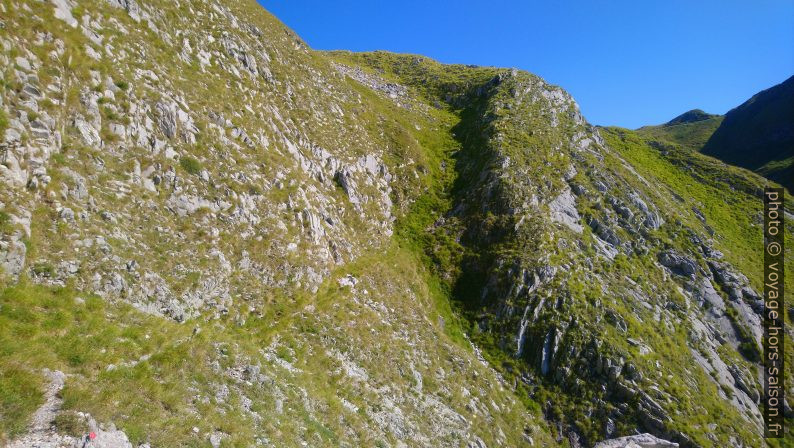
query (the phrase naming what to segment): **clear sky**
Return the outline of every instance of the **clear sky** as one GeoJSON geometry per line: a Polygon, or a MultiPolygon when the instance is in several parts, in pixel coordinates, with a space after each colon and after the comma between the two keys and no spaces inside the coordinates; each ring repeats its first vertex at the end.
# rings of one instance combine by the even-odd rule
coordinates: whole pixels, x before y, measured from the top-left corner
{"type": "Polygon", "coordinates": [[[381,50],[425,55],[445,63],[460,63],[521,68],[567,89],[577,100],[590,123],[635,128],[643,125],[662,123],[687,110],[699,107],[710,113],[725,113],[758,92],[794,75],[794,1],[790,0],[490,0],[408,0],[392,1],[370,0],[257,0],[316,49],[381,50]]]}

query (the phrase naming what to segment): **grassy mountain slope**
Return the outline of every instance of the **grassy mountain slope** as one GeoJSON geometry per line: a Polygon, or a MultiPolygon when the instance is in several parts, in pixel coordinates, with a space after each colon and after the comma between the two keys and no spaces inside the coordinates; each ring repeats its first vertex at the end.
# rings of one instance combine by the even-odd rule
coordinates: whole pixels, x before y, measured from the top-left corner
{"type": "Polygon", "coordinates": [[[646,137],[659,141],[677,145],[685,149],[693,151],[700,151],[711,136],[720,125],[724,117],[720,116],[710,115],[694,121],[686,120],[672,120],[667,124],[656,126],[645,126],[635,131],[646,137]]]}
{"type": "MultiPolygon", "coordinates": [[[[454,132],[462,147],[445,166],[454,166],[459,174],[424,212],[432,215],[416,225],[431,232],[418,241],[471,326],[472,338],[532,402],[540,403],[547,417],[559,423],[572,444],[586,444],[619,428],[626,432],[635,425],[677,439],[683,444],[738,443],[734,436],[754,440],[741,416],[723,408],[735,379],[719,375],[720,367],[711,367],[711,377],[693,366],[693,353],[716,351],[719,344],[692,341],[692,332],[703,325],[689,301],[703,300],[692,281],[683,281],[681,286],[659,270],[657,251],[675,250],[697,258],[702,270],[691,278],[712,277],[706,266],[722,257],[747,274],[754,289],[761,288],[759,267],[749,262],[760,254],[757,221],[762,178],[691,152],[670,147],[669,160],[639,135],[631,134],[637,153],[624,153],[625,144],[609,129],[601,143],[597,132],[578,122],[575,108],[565,113],[566,99],[534,77],[518,72],[502,72],[478,86],[471,74],[462,86],[454,86],[452,73],[470,68],[441,66],[423,58],[382,53],[354,54],[334,53],[336,59],[423,90],[458,109],[462,120],[454,132]],[[629,387],[641,385],[659,391],[656,399],[677,396],[666,423],[654,423],[655,416],[636,408],[625,409],[625,384],[592,367],[593,362],[608,365],[615,356],[632,369],[672,369],[666,380],[658,383],[652,378],[629,382],[629,387]],[[582,236],[555,229],[555,206],[566,196],[575,201],[576,217],[584,227],[582,236]],[[688,311],[668,316],[643,317],[642,307],[659,300],[667,310],[680,298],[688,311]],[[710,424],[697,416],[722,414],[726,440],[702,430],[710,424]],[[689,184],[700,198],[690,204],[675,191],[689,184]],[[729,204],[723,203],[725,183],[737,192],[729,204]],[[551,339],[558,356],[544,354],[551,339]],[[674,378],[698,378],[695,383],[677,383],[674,378]],[[676,185],[676,189],[659,192],[659,185],[676,185]],[[550,202],[549,208],[533,202],[538,199],[550,202]],[[626,213],[625,203],[640,210],[626,213]],[[563,279],[553,277],[556,270],[565,272],[563,279]],[[647,224],[651,215],[661,224],[647,224]]],[[[717,320],[736,328],[732,343],[720,348],[720,365],[740,365],[752,377],[759,344],[745,327],[741,316],[731,325],[731,308],[746,309],[741,299],[717,320]]]]}
{"type": "Polygon", "coordinates": [[[759,446],[757,292],[761,287],[758,176],[674,146],[660,150],[641,132],[590,127],[567,92],[520,70],[441,64],[420,56],[384,53],[315,52],[254,2],[198,1],[1,2],[3,144],[0,149],[0,282],[0,442],[30,434],[30,417],[45,400],[43,368],[67,374],[54,432],[66,437],[85,433],[87,417],[120,428],[135,446],[590,446],[599,440],[646,431],[688,446],[759,446]]]}
{"type": "Polygon", "coordinates": [[[19,394],[43,386],[42,367],[67,373],[63,414],[71,417],[57,431],[78,436],[77,412],[88,412],[101,423],[118,425],[136,446],[209,446],[214,439],[224,446],[397,446],[518,445],[529,437],[539,443],[550,440],[543,418],[529,413],[471,347],[429,275],[413,254],[391,238],[395,219],[407,219],[409,206],[426,187],[428,167],[455,145],[448,132],[456,117],[410,98],[410,110],[344,76],[253,2],[80,2],[63,12],[49,3],[3,1],[3,106],[10,116],[3,148],[3,268],[9,288],[3,297],[1,437],[6,441],[24,433],[32,411],[41,403],[41,394],[19,394]]]}

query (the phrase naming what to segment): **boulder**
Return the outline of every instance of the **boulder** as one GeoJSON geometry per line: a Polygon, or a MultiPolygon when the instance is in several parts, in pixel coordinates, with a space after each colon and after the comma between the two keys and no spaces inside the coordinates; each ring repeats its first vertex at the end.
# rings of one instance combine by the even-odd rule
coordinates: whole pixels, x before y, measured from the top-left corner
{"type": "Polygon", "coordinates": [[[677,275],[690,277],[695,275],[697,271],[697,265],[694,260],[671,250],[668,250],[660,253],[658,257],[659,263],[668,268],[672,272],[677,275]]]}

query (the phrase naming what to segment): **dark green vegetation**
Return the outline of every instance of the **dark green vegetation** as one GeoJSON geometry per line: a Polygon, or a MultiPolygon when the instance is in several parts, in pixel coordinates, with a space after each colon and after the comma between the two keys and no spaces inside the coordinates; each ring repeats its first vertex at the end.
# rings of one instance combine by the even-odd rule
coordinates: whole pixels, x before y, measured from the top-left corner
{"type": "Polygon", "coordinates": [[[8,126],[8,119],[5,111],[1,109],[0,110],[0,134],[4,133],[8,126]]]}
{"type": "Polygon", "coordinates": [[[794,190],[794,76],[783,82],[759,93],[726,114],[722,123],[703,147],[702,152],[730,164],[743,167],[756,172],[788,188],[790,192],[794,190]]]}
{"type": "Polygon", "coordinates": [[[715,114],[711,114],[707,113],[702,110],[698,109],[693,109],[682,114],[674,118],[665,124],[664,126],[675,126],[673,125],[692,123],[706,120],[719,117],[719,115],[715,114]]]}
{"type": "MultiPolygon", "coordinates": [[[[34,411],[43,403],[42,393],[45,383],[36,375],[31,373],[26,362],[22,365],[13,365],[7,357],[1,358],[4,364],[0,371],[0,444],[9,441],[11,436],[23,433],[29,424],[29,420],[34,411]]],[[[8,348],[4,347],[3,354],[8,353],[8,348]]]]}
{"type": "Polygon", "coordinates": [[[188,156],[182,156],[179,161],[181,167],[188,173],[192,175],[197,175],[201,172],[202,168],[201,163],[196,159],[192,157],[188,156]]]}

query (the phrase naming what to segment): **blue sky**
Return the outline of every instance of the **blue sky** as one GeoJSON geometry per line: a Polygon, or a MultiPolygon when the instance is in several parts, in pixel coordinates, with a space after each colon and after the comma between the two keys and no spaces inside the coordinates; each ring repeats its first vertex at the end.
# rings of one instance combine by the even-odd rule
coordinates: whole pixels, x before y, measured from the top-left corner
{"type": "Polygon", "coordinates": [[[725,113],[758,92],[794,75],[794,0],[604,0],[578,1],[496,0],[486,1],[404,0],[400,1],[358,0],[257,0],[316,49],[381,50],[425,55],[445,63],[460,63],[520,68],[538,74],[549,82],[564,87],[576,98],[590,123],[634,128],[647,124],[660,124],[687,110],[698,107],[712,113],[725,113]]]}

